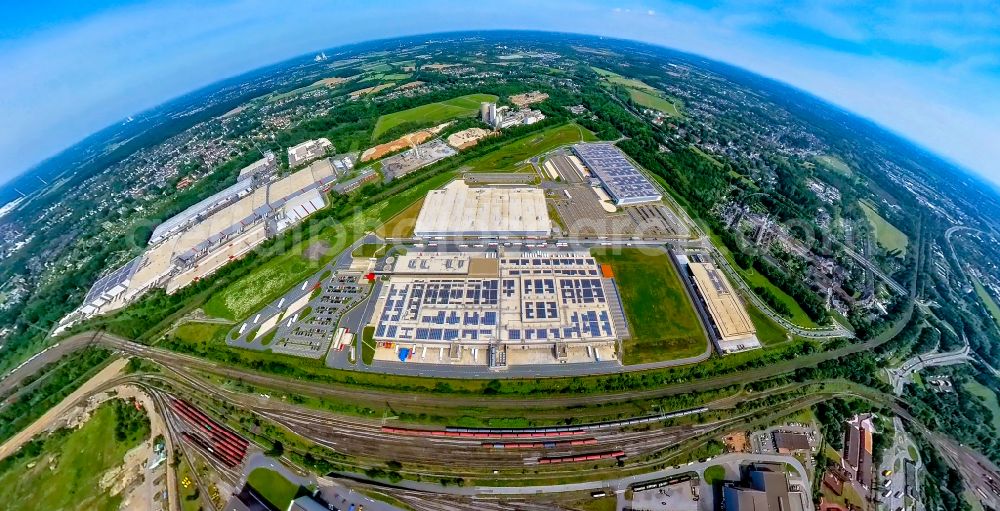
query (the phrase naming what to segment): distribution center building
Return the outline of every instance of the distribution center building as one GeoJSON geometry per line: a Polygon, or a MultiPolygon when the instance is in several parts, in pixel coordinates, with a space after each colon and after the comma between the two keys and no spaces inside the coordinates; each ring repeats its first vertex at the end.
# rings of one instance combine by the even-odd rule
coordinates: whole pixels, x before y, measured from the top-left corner
{"type": "Polygon", "coordinates": [[[702,262],[688,262],[687,267],[695,287],[710,317],[717,346],[722,354],[732,353],[760,348],[761,344],[756,337],[756,329],[738,296],[734,293],[724,276],[712,263],[702,262]]]}
{"type": "Polygon", "coordinates": [[[461,180],[456,180],[441,189],[429,192],[416,221],[414,233],[418,237],[453,236],[547,236],[551,234],[551,224],[543,190],[538,188],[505,186],[501,187],[471,187],[461,180]]]}
{"type": "Polygon", "coordinates": [[[610,341],[618,338],[618,328],[612,315],[612,305],[621,303],[613,285],[605,286],[600,266],[589,254],[572,252],[499,254],[498,253],[420,253],[403,255],[396,262],[389,281],[383,285],[377,300],[372,322],[375,327],[374,340],[390,342],[410,342],[422,344],[447,344],[460,343],[485,345],[494,342],[509,344],[531,344],[582,341],[610,341]]]}
{"type": "Polygon", "coordinates": [[[621,206],[661,201],[662,195],[650,180],[626,158],[624,154],[615,146],[609,143],[583,143],[574,145],[572,149],[593,176],[595,176],[617,205],[621,206]]]}
{"type": "Polygon", "coordinates": [[[325,158],[279,180],[254,188],[249,177],[195,205],[160,225],[154,233],[145,252],[120,268],[98,280],[87,295],[79,311],[86,317],[119,309],[152,288],[163,287],[171,293],[209,275],[231,261],[242,256],[275,234],[289,227],[326,205],[323,193],[336,180],[335,167],[325,158]]]}

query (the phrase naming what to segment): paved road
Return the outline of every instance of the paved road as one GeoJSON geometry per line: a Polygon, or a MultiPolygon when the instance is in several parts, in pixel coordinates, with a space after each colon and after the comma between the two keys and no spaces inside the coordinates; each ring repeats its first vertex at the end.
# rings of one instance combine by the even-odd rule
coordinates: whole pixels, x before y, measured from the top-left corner
{"type": "Polygon", "coordinates": [[[967,226],[957,225],[959,226],[954,226],[947,229],[944,236],[950,250],[952,258],[955,262],[964,280],[971,285],[971,281],[966,272],[964,267],[959,260],[951,237],[958,231],[965,230],[982,234],[986,234],[984,232],[978,229],[967,226]]]}
{"type": "MultiPolygon", "coordinates": [[[[897,497],[896,492],[905,491],[905,477],[904,460],[911,459],[909,452],[910,447],[916,448],[905,431],[903,421],[895,416],[894,421],[895,434],[891,446],[884,451],[882,465],[877,469],[878,477],[876,478],[875,491],[878,495],[885,509],[893,511],[904,505],[904,496],[897,497]],[[880,497],[887,490],[891,491],[888,497],[880,497]],[[892,471],[888,479],[883,475],[886,471],[892,471]],[[892,480],[888,487],[883,484],[886,479],[892,480]]],[[[919,457],[913,460],[917,465],[917,470],[921,468],[919,457]]],[[[919,496],[919,487],[914,492],[919,496]]]]}
{"type": "Polygon", "coordinates": [[[884,282],[896,292],[903,295],[907,294],[906,288],[887,275],[876,265],[863,256],[844,244],[840,244],[846,253],[884,282]]]}
{"type": "Polygon", "coordinates": [[[955,365],[962,364],[973,360],[970,347],[968,344],[962,349],[944,353],[932,353],[914,356],[895,369],[885,368],[895,391],[897,395],[902,394],[904,386],[912,381],[912,375],[927,367],[955,365]]]}
{"type": "MultiPolygon", "coordinates": [[[[704,484],[704,471],[711,466],[730,463],[743,464],[754,462],[777,462],[790,464],[802,478],[790,477],[794,485],[797,478],[807,489],[805,493],[809,497],[811,485],[808,479],[808,473],[800,461],[791,456],[779,455],[735,453],[718,456],[705,462],[699,462],[674,468],[669,468],[643,474],[613,479],[555,485],[531,486],[473,486],[469,487],[451,486],[442,486],[438,484],[403,480],[395,485],[399,487],[412,490],[466,496],[519,496],[571,492],[604,490],[612,492],[623,492],[633,485],[693,472],[697,473],[703,480],[702,496],[712,495],[709,487],[704,484]]],[[[362,474],[343,474],[348,477],[365,478],[362,474]]],[[[811,497],[807,499],[807,510],[812,511],[811,497]]]]}

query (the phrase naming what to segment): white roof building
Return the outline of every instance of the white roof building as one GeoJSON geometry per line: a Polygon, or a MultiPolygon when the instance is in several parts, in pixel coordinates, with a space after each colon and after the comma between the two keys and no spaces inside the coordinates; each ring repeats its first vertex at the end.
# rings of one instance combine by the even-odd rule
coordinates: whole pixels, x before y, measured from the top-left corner
{"type": "Polygon", "coordinates": [[[421,237],[446,236],[479,236],[483,235],[512,236],[548,236],[552,232],[543,190],[530,187],[469,187],[463,180],[456,180],[441,189],[429,192],[415,223],[415,235],[421,237]]]}

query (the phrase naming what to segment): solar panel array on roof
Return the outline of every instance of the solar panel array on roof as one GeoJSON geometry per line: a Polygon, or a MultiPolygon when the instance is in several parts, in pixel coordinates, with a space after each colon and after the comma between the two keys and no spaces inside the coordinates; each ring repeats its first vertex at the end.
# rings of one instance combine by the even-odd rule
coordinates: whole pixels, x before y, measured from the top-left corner
{"type": "Polygon", "coordinates": [[[141,256],[131,259],[124,265],[101,278],[93,285],[84,299],[84,303],[88,304],[102,300],[106,300],[124,291],[138,266],[141,256]]]}
{"type": "Polygon", "coordinates": [[[525,255],[518,257],[500,258],[500,278],[441,273],[414,274],[404,263],[403,273],[392,276],[380,294],[375,316],[377,340],[398,342],[443,341],[488,341],[496,339],[509,342],[546,341],[579,341],[610,340],[616,338],[609,307],[609,301],[600,277],[599,266],[591,256],[579,254],[525,255]]]}
{"type": "Polygon", "coordinates": [[[599,180],[618,205],[626,205],[660,201],[662,196],[655,186],[632,164],[616,146],[606,143],[587,143],[575,145],[572,148],[574,152],[599,180]]]}

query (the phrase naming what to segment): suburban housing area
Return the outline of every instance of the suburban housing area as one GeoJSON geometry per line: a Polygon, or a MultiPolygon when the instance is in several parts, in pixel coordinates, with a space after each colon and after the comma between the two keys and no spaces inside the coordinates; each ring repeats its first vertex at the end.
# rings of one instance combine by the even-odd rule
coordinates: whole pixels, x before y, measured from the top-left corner
{"type": "Polygon", "coordinates": [[[22,316],[30,325],[0,329],[0,355],[23,353],[14,363],[0,356],[0,501],[54,509],[430,511],[570,510],[575,511],[959,511],[1000,509],[1000,360],[996,222],[964,179],[935,179],[932,159],[803,94],[699,58],[633,43],[562,34],[478,32],[421,36],[324,51],[233,80],[165,117],[138,118],[90,155],[97,161],[146,136],[132,133],[140,123],[174,134],[71,186],[57,185],[0,209],[0,270],[27,269],[0,284],[0,314],[22,316]],[[35,285],[48,300],[11,313],[35,285]],[[47,202],[58,189],[75,200],[73,208],[47,202]]]}

